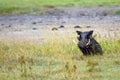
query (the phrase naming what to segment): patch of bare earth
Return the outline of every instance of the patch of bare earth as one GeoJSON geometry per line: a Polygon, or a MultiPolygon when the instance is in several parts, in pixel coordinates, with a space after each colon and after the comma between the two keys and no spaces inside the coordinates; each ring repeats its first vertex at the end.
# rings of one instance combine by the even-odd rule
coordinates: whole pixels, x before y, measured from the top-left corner
{"type": "Polygon", "coordinates": [[[19,39],[20,41],[29,40],[36,43],[43,43],[41,42],[45,40],[43,39],[50,39],[55,36],[59,36],[63,37],[70,36],[77,36],[76,34],[76,30],[84,31],[93,30],[94,30],[94,35],[96,34],[100,36],[101,38],[103,37],[107,39],[107,38],[111,37],[115,38],[119,38],[120,37],[119,32],[120,34],[120,16],[118,15],[114,15],[114,11],[120,8],[120,6],[115,6],[109,7],[103,6],[101,7],[82,8],[77,7],[67,8],[55,8],[43,10],[44,14],[40,14],[34,15],[30,14],[14,15],[1,15],[0,18],[0,38],[3,39],[7,39],[12,40],[19,39]]]}

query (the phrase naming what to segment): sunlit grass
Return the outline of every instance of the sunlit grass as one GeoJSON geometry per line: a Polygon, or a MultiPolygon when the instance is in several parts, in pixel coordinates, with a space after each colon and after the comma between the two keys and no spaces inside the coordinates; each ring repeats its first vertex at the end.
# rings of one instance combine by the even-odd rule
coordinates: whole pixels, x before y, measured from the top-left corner
{"type": "Polygon", "coordinates": [[[120,15],[120,9],[116,10],[114,14],[119,15],[120,15]]]}
{"type": "Polygon", "coordinates": [[[120,56],[120,45],[120,41],[118,40],[113,40],[97,39],[101,45],[104,52],[104,55],[102,56],[97,55],[93,56],[88,56],[86,57],[82,55],[76,44],[73,40],[78,41],[74,38],[76,37],[56,37],[58,38],[47,39],[44,44],[37,45],[35,44],[30,44],[29,42],[25,42],[23,43],[16,39],[16,41],[10,43],[9,40],[0,40],[0,78],[4,80],[27,80],[25,79],[34,80],[59,80],[66,80],[66,79],[70,80],[70,79],[74,80],[78,79],[86,80],[90,79],[91,80],[95,79],[102,80],[110,79],[111,80],[119,80],[120,76],[119,70],[120,70],[119,66],[120,62],[119,58],[120,56]]]}
{"type": "Polygon", "coordinates": [[[42,13],[42,8],[53,8],[61,6],[67,7],[66,6],[70,7],[68,6],[107,6],[114,5],[118,5],[120,4],[120,0],[61,0],[57,1],[53,0],[45,0],[47,1],[41,0],[0,0],[0,14],[21,14],[30,13],[34,14],[38,13],[42,13]]]}

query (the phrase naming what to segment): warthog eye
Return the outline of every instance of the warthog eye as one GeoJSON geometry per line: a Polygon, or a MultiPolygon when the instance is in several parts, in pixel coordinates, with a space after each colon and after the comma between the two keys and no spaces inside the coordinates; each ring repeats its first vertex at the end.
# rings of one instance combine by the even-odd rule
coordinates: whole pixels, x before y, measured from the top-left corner
{"type": "Polygon", "coordinates": [[[77,38],[80,42],[82,39],[81,35],[78,37],[77,38]]]}
{"type": "Polygon", "coordinates": [[[80,34],[79,38],[82,39],[81,35],[80,34]]]}

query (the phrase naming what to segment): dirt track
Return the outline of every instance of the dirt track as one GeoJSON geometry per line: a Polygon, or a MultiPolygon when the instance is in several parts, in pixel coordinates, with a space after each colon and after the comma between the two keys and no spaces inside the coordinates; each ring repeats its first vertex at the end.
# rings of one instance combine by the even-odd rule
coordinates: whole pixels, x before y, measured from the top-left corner
{"type": "Polygon", "coordinates": [[[105,36],[105,34],[107,39],[109,37],[108,34],[115,37],[120,37],[119,32],[120,34],[120,15],[114,15],[113,13],[118,9],[120,9],[120,6],[108,7],[102,6],[104,7],[81,8],[75,7],[69,8],[65,8],[47,9],[42,11],[43,13],[35,15],[30,14],[18,15],[1,15],[0,18],[0,37],[3,38],[7,38],[28,39],[33,39],[38,41],[47,38],[52,38],[50,37],[54,34],[58,36],[69,36],[74,35],[76,34],[76,30],[86,31],[90,30],[94,30],[94,34],[100,34],[101,36],[105,36]],[[74,28],[74,26],[80,25],[80,28],[74,28]],[[59,30],[53,30],[55,31],[50,30],[53,28],[57,28],[59,30]],[[64,25],[64,28],[58,28],[62,25],[64,25]]]}

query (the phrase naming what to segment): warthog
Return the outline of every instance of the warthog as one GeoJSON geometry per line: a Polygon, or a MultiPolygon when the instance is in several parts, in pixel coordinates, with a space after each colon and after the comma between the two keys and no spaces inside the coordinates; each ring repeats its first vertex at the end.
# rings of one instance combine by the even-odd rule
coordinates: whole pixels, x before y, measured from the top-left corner
{"type": "Polygon", "coordinates": [[[78,45],[79,49],[82,51],[83,55],[86,55],[84,56],[88,55],[92,55],[96,54],[103,55],[103,52],[101,47],[97,41],[92,37],[93,31],[93,30],[84,32],[78,31],[76,31],[79,36],[76,38],[79,40],[78,45]]]}

